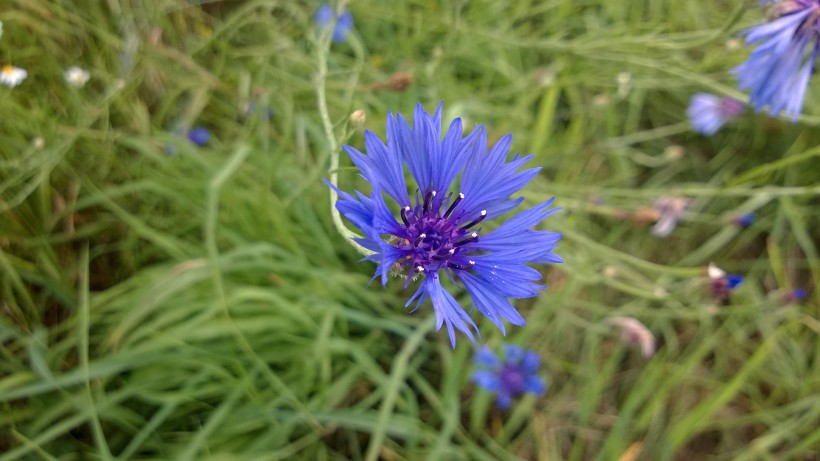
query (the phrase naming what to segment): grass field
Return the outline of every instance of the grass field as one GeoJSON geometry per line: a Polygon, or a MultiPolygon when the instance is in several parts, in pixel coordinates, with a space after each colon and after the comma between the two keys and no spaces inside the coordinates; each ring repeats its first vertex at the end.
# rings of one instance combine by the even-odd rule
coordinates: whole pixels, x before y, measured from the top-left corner
{"type": "MultiPolygon", "coordinates": [[[[693,132],[685,115],[690,96],[699,91],[745,99],[728,71],[750,55],[739,32],[767,19],[757,0],[741,2],[694,0],[475,0],[353,0],[348,7],[356,23],[346,41],[334,44],[312,21],[318,1],[6,0],[1,11],[0,63],[24,67],[29,76],[16,88],[0,88],[0,460],[189,460],[418,460],[820,460],[820,221],[818,81],[810,85],[802,117],[796,123],[749,110],[710,138],[693,132]],[[443,99],[445,124],[460,116],[468,127],[484,122],[491,141],[512,132],[514,152],[533,153],[541,172],[522,192],[527,207],[553,196],[561,210],[538,227],[563,233],[560,265],[537,265],[549,286],[541,296],[514,302],[528,324],[501,332],[474,311],[485,345],[516,344],[539,353],[547,394],[519,398],[507,412],[496,407],[493,396],[470,383],[475,347],[462,334],[454,350],[444,329],[436,332],[430,302],[411,314],[404,306],[412,291],[397,281],[367,284],[375,271],[334,227],[326,179],[339,142],[364,150],[364,128],[384,137],[387,112],[410,115],[418,101],[431,111],[443,99]],[[657,338],[657,353],[647,360],[606,321],[616,315],[642,321],[657,338]],[[690,199],[678,225],[666,239],[652,235],[653,203],[662,196],[690,199]],[[745,279],[724,301],[713,296],[706,270],[710,262],[745,279]],[[62,73],[72,64],[90,70],[90,81],[78,89],[65,84],[62,73]],[[184,137],[194,125],[208,128],[211,140],[199,147],[184,137]],[[347,117],[359,108],[367,114],[362,126],[353,127],[347,117]],[[750,212],[758,218],[749,226],[736,225],[733,218],[750,212]],[[809,293],[805,300],[788,299],[796,287],[809,293]]],[[[344,190],[368,189],[345,154],[340,156],[339,183],[344,190]]],[[[470,305],[466,293],[454,292],[463,306],[470,305]]]]}

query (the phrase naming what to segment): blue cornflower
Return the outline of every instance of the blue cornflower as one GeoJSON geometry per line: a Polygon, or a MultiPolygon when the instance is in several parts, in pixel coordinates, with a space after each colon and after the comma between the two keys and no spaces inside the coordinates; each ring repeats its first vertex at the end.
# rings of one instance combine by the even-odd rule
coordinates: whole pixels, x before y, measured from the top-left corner
{"type": "Polygon", "coordinates": [[[712,136],[727,122],[742,114],[744,107],[740,101],[730,97],[720,97],[706,93],[696,93],[691,99],[687,111],[687,115],[694,130],[698,133],[707,136],[712,136]]]}
{"type": "Polygon", "coordinates": [[[788,303],[801,301],[807,298],[808,293],[805,289],[801,288],[796,288],[791,291],[787,293],[784,300],[788,303]]]}
{"type": "Polygon", "coordinates": [[[207,128],[199,126],[193,128],[188,131],[187,136],[190,141],[195,144],[199,146],[204,146],[209,142],[210,138],[210,134],[207,128]]]}
{"type": "Polygon", "coordinates": [[[474,361],[477,366],[483,368],[473,373],[470,380],[488,391],[496,393],[497,405],[504,411],[511,406],[513,398],[525,393],[530,393],[540,396],[546,392],[547,386],[537,373],[540,363],[540,359],[537,353],[514,345],[504,345],[504,362],[499,360],[490,348],[486,346],[480,347],[475,354],[474,361]]]}
{"type": "MultiPolygon", "coordinates": [[[[345,41],[348,34],[353,27],[353,16],[349,11],[343,10],[338,17],[335,27],[332,34],[332,40],[335,42],[340,43],[345,41]]],[[[329,25],[333,19],[334,15],[334,8],[328,4],[323,4],[316,12],[314,18],[315,23],[319,28],[323,28],[329,25]]]]}
{"type": "Polygon", "coordinates": [[[475,323],[442,284],[442,277],[466,289],[471,296],[473,306],[504,332],[503,319],[515,325],[525,325],[524,319],[507,299],[535,297],[544,286],[535,284],[542,276],[527,263],[560,263],[562,259],[553,253],[562,234],[530,229],[557,210],[550,209],[551,199],[513,216],[493,231],[483,233],[478,225],[507,213],[517,207],[524,199],[510,197],[537,175],[541,168],[516,171],[534,156],[515,156],[510,162],[506,161],[512,135],[503,136],[488,152],[487,134],[482,125],[463,138],[461,118],[453,120],[442,140],[441,125],[441,103],[431,117],[419,103],[414,114],[412,128],[402,115],[387,114],[387,146],[370,130],[364,133],[367,156],[347,145],[344,149],[373,189],[369,196],[356,191],[357,197],[337,190],[341,198],[335,207],[365,234],[357,242],[374,253],[365,259],[379,263],[374,278],[380,277],[384,286],[390,273],[407,278],[405,288],[416,278],[421,278],[418,288],[406,305],[416,302],[416,308],[430,298],[437,320],[437,330],[445,323],[455,348],[455,328],[474,340],[470,328],[477,330],[475,323]],[[405,164],[415,182],[415,200],[410,196],[405,176],[405,164]],[[385,198],[393,199],[395,213],[385,202],[385,198]]]}
{"type": "Polygon", "coordinates": [[[820,0],[789,0],[777,2],[772,8],[777,18],[770,22],[753,27],[746,31],[746,43],[758,45],[747,61],[731,70],[739,79],[739,88],[750,91],[750,104],[759,111],[768,105],[770,114],[776,115],[782,112],[796,121],[801,111],[806,90],[816,60],[820,51],[820,0]]]}
{"type": "Polygon", "coordinates": [[[757,216],[753,213],[747,213],[742,215],[737,216],[732,220],[738,226],[746,228],[751,226],[757,220],[757,216]]]}
{"type": "Polygon", "coordinates": [[[711,281],[711,287],[712,293],[715,298],[724,302],[728,301],[729,293],[744,282],[745,278],[741,275],[737,274],[729,274],[710,262],[707,273],[711,281]]]}

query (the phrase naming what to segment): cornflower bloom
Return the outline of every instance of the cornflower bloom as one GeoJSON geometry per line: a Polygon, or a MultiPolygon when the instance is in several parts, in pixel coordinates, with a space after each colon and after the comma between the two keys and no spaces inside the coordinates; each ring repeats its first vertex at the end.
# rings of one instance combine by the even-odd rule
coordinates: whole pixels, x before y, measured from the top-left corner
{"type": "Polygon", "coordinates": [[[743,113],[744,107],[740,101],[730,97],[720,97],[706,93],[696,93],[691,99],[687,111],[687,115],[694,131],[705,136],[712,136],[726,123],[743,113]]]}
{"type": "Polygon", "coordinates": [[[553,198],[513,216],[493,231],[483,233],[478,225],[515,209],[523,199],[510,197],[539,173],[540,167],[516,171],[534,156],[516,157],[506,163],[512,135],[503,136],[488,152],[486,133],[482,125],[463,138],[461,119],[455,119],[441,138],[441,103],[431,117],[419,103],[415,110],[412,129],[403,116],[387,115],[387,146],[370,130],[364,133],[367,156],[347,145],[344,149],[373,189],[369,196],[357,191],[355,197],[329,184],[341,197],[334,206],[365,235],[354,240],[373,253],[365,259],[379,263],[373,278],[380,277],[384,286],[390,273],[406,277],[405,288],[416,278],[421,278],[420,284],[405,306],[416,301],[416,309],[429,298],[435,312],[438,330],[444,323],[455,348],[455,328],[475,341],[470,329],[478,330],[475,323],[442,284],[442,275],[466,289],[471,296],[473,306],[504,332],[503,319],[515,325],[524,325],[525,321],[507,299],[535,297],[544,286],[533,283],[541,278],[541,274],[526,264],[531,263],[560,263],[562,259],[553,253],[562,234],[530,229],[557,210],[550,208],[553,198]],[[405,164],[416,184],[414,202],[409,195],[404,168],[405,164]],[[399,220],[384,201],[391,198],[398,210],[399,220]]]}
{"type": "Polygon", "coordinates": [[[795,288],[787,293],[784,297],[786,303],[798,302],[806,299],[808,295],[807,291],[802,288],[795,288]]]}
{"type": "Polygon", "coordinates": [[[733,218],[733,223],[741,227],[746,228],[751,226],[757,220],[757,216],[753,213],[745,213],[747,214],[740,215],[733,218]]]}
{"type": "Polygon", "coordinates": [[[479,348],[474,357],[474,363],[481,368],[473,373],[470,380],[480,387],[496,394],[496,404],[503,410],[510,408],[513,398],[526,393],[530,393],[540,397],[547,391],[547,386],[537,373],[540,363],[540,359],[537,353],[514,345],[506,344],[504,348],[504,360],[499,360],[490,348],[485,346],[479,348]]]}
{"type": "Polygon", "coordinates": [[[205,145],[209,142],[210,138],[210,134],[207,128],[198,126],[193,128],[189,130],[187,134],[187,138],[193,143],[199,146],[205,145]]]}
{"type": "MultiPolygon", "coordinates": [[[[343,10],[338,17],[332,35],[332,40],[337,43],[345,42],[348,34],[353,27],[353,15],[347,10],[343,10]]],[[[333,19],[334,15],[334,8],[328,4],[323,4],[316,12],[314,18],[315,23],[319,28],[323,28],[329,25],[333,19]]]]}
{"type": "Polygon", "coordinates": [[[707,274],[711,282],[711,288],[713,296],[724,303],[728,301],[729,293],[742,283],[745,280],[743,276],[736,274],[728,274],[723,270],[715,265],[714,263],[710,263],[707,270],[707,274]]]}
{"type": "Polygon", "coordinates": [[[27,70],[10,65],[4,65],[0,70],[0,83],[12,88],[20,84],[27,76],[27,70]]]}
{"type": "Polygon", "coordinates": [[[775,115],[784,113],[795,121],[801,112],[807,86],[820,50],[820,0],[787,0],[776,2],[764,1],[760,4],[774,3],[771,8],[776,18],[768,23],[752,27],[746,31],[746,43],[757,47],[745,62],[731,70],[738,78],[740,89],[750,91],[750,103],[758,112],[768,105],[770,114],[775,115]]]}

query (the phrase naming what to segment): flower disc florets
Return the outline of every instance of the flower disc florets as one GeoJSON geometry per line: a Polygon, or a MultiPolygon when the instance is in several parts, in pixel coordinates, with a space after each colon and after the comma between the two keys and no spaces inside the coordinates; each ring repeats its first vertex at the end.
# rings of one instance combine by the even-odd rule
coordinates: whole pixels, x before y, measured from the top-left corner
{"type": "Polygon", "coordinates": [[[357,242],[374,253],[366,259],[380,263],[374,277],[380,277],[385,284],[389,273],[407,276],[406,287],[418,277],[422,282],[407,304],[415,301],[417,307],[430,298],[436,314],[438,328],[446,324],[454,347],[456,328],[473,340],[471,329],[478,331],[475,323],[442,284],[441,274],[470,293],[474,307],[504,331],[503,319],[515,325],[524,325],[524,320],[508,300],[536,296],[543,287],[532,282],[541,279],[540,273],[526,264],[533,263],[562,262],[553,252],[561,235],[557,233],[530,229],[556,210],[549,209],[552,199],[515,215],[491,232],[483,233],[478,225],[508,212],[517,207],[523,199],[510,197],[539,173],[537,168],[518,171],[532,156],[514,158],[506,162],[512,136],[504,136],[488,152],[486,134],[481,126],[466,136],[462,135],[461,119],[455,119],[441,139],[441,107],[431,116],[419,105],[414,114],[412,128],[402,116],[388,115],[386,146],[373,132],[365,131],[366,155],[346,145],[346,151],[373,189],[369,196],[357,191],[355,197],[332,186],[341,196],[335,207],[365,234],[357,242]],[[416,185],[408,185],[405,176],[405,165],[416,185]],[[396,205],[388,206],[384,198],[392,199],[396,205]]]}

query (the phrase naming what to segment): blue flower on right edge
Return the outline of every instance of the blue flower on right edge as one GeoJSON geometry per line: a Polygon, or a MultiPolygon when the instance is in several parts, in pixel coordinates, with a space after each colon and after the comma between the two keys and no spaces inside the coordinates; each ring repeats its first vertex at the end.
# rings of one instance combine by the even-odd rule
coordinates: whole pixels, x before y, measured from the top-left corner
{"type": "Polygon", "coordinates": [[[751,28],[745,32],[747,44],[756,45],[756,48],[745,62],[731,71],[739,80],[739,89],[750,91],[749,103],[759,111],[767,105],[770,115],[784,114],[795,121],[801,112],[808,83],[820,50],[820,0],[794,0],[778,1],[764,0],[760,4],[771,4],[774,20],[751,28]]]}

